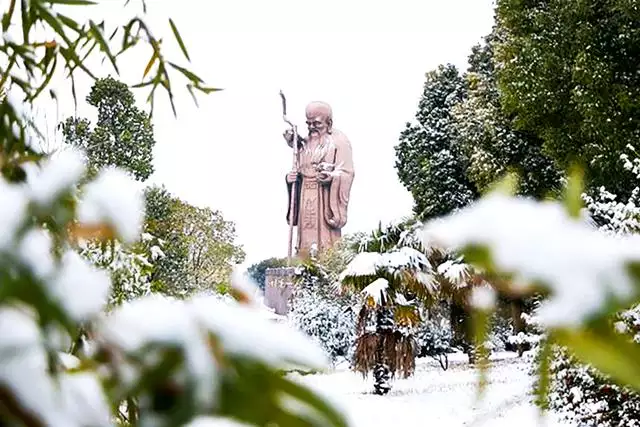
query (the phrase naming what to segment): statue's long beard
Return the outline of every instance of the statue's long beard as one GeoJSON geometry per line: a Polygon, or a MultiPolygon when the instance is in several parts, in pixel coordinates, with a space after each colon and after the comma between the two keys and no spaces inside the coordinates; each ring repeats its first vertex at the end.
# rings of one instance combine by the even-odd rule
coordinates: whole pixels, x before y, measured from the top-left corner
{"type": "Polygon", "coordinates": [[[306,149],[310,150],[311,158],[312,163],[319,163],[322,161],[332,144],[331,135],[327,134],[320,134],[313,132],[309,137],[308,143],[306,149]]]}

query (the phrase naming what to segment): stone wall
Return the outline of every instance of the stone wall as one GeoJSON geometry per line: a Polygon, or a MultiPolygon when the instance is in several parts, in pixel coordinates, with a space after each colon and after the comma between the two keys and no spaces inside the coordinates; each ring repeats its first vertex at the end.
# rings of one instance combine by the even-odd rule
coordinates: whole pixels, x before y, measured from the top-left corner
{"type": "Polygon", "coordinates": [[[291,267],[285,268],[270,268],[266,270],[265,277],[265,297],[264,302],[266,306],[274,309],[276,314],[283,315],[287,315],[289,308],[289,299],[291,295],[295,269],[291,267]]]}

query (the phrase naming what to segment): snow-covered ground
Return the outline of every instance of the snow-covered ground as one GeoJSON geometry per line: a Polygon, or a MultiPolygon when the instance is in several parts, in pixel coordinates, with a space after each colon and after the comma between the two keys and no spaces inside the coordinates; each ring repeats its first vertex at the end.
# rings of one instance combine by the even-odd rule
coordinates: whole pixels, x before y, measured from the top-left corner
{"type": "Polygon", "coordinates": [[[436,362],[428,358],[418,360],[415,375],[408,379],[396,380],[390,393],[386,396],[377,396],[372,393],[372,378],[364,379],[359,375],[349,371],[347,367],[340,367],[328,374],[301,376],[302,381],[326,393],[345,411],[354,427],[390,426],[497,427],[571,427],[568,423],[560,422],[557,416],[550,415],[541,420],[537,410],[531,402],[532,396],[530,395],[532,378],[526,373],[530,364],[511,353],[499,353],[494,355],[486,395],[482,401],[477,402],[477,373],[464,362],[464,358],[453,355],[448,371],[443,371],[436,362]]]}

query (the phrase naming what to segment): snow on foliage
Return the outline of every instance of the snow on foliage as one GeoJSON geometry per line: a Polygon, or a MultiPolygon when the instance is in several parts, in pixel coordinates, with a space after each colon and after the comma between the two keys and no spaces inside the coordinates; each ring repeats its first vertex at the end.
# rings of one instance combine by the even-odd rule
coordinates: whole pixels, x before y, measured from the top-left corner
{"type": "MultiPolygon", "coordinates": [[[[0,211],[0,273],[4,298],[0,307],[0,386],[11,402],[5,409],[13,416],[33,416],[33,425],[106,426],[114,422],[112,410],[130,395],[135,398],[140,423],[181,425],[196,415],[217,410],[222,403],[225,413],[261,425],[269,421],[263,417],[286,410],[272,397],[293,394],[320,411],[313,414],[325,425],[330,417],[337,426],[341,417],[304,390],[298,390],[278,370],[300,366],[318,370],[326,367],[326,357],[321,349],[301,333],[266,318],[255,306],[223,301],[219,297],[204,296],[182,301],[149,294],[148,259],[161,254],[151,235],[144,235],[135,250],[116,241],[77,240],[74,233],[65,234],[71,224],[83,233],[95,229],[75,219],[74,204],[68,203],[68,197],[79,198],[81,217],[98,228],[107,223],[123,241],[138,241],[140,227],[139,196],[126,176],[114,170],[99,174],[97,180],[83,187],[77,182],[81,177],[74,167],[60,167],[75,158],[61,155],[43,166],[42,170],[32,168],[30,185],[10,184],[0,176],[0,200],[5,208],[0,211]],[[235,396],[240,390],[253,400],[253,393],[270,394],[266,415],[229,410],[229,403],[218,397],[224,382],[224,390],[235,396]],[[188,405],[172,411],[170,420],[150,403],[166,384],[178,388],[181,398],[171,405],[188,405]],[[81,332],[88,332],[91,348],[75,357],[61,350],[81,332]],[[106,312],[112,281],[121,289],[123,303],[106,312]],[[248,370],[268,379],[269,387],[254,387],[248,370]],[[46,227],[36,220],[46,218],[46,227]]],[[[231,286],[246,293],[246,284],[231,286]]]]}
{"type": "Polygon", "coordinates": [[[307,335],[321,347],[334,364],[340,360],[351,357],[355,340],[355,314],[351,307],[351,298],[337,294],[337,288],[328,276],[321,271],[316,271],[303,267],[298,270],[298,280],[293,292],[291,309],[287,317],[289,324],[307,335]]]}
{"type": "Polygon", "coordinates": [[[63,255],[61,265],[58,272],[49,283],[49,291],[54,299],[58,300],[69,315],[77,321],[88,320],[100,312],[106,304],[111,288],[110,278],[106,272],[96,268],[80,257],[75,251],[69,250],[63,255]]]}
{"type": "Polygon", "coordinates": [[[110,297],[110,305],[116,305],[132,299],[150,294],[152,290],[151,275],[154,266],[153,262],[163,255],[159,246],[160,242],[148,234],[136,246],[125,245],[118,241],[114,241],[107,245],[97,241],[80,241],[79,246],[79,252],[81,256],[110,274],[113,288],[110,297]]]}
{"type": "Polygon", "coordinates": [[[469,245],[484,245],[490,249],[496,266],[504,271],[516,273],[513,283],[542,282],[551,288],[552,294],[540,307],[538,315],[542,323],[547,326],[577,326],[600,310],[609,295],[625,300],[632,296],[633,288],[627,269],[628,262],[639,260],[640,240],[636,237],[611,238],[571,218],[559,203],[539,203],[523,198],[513,198],[497,194],[492,194],[464,210],[451,216],[445,220],[428,224],[424,230],[427,236],[455,249],[459,249],[469,245]]]}
{"type": "MultiPolygon", "coordinates": [[[[373,305],[382,305],[387,298],[388,298],[387,291],[389,284],[387,280],[383,278],[378,278],[370,284],[364,288],[362,292],[367,298],[367,300],[372,301],[373,305]]],[[[406,301],[403,295],[402,300],[406,301]]]]}
{"type": "Polygon", "coordinates": [[[471,292],[470,299],[470,305],[478,309],[485,310],[489,310],[495,307],[497,296],[496,292],[492,287],[487,284],[486,285],[474,287],[471,292]]]}
{"type": "Polygon", "coordinates": [[[375,252],[362,252],[356,255],[341,274],[339,280],[343,280],[346,277],[371,276],[376,275],[378,271],[383,270],[392,273],[402,269],[410,269],[416,271],[431,271],[431,264],[425,255],[417,250],[410,247],[403,247],[384,253],[375,252]]]}
{"type": "Polygon", "coordinates": [[[143,200],[139,191],[128,174],[120,169],[108,168],[100,172],[96,179],[87,185],[78,211],[78,220],[88,225],[96,225],[105,223],[112,226],[125,243],[134,242],[139,236],[144,216],[143,200]]]}
{"type": "Polygon", "coordinates": [[[612,382],[595,369],[587,365],[579,364],[563,352],[557,351],[550,367],[552,374],[552,378],[549,396],[550,407],[560,413],[565,419],[586,427],[640,427],[640,396],[627,387],[622,387],[612,382]]]}
{"type": "Polygon", "coordinates": [[[84,172],[83,156],[77,150],[64,150],[56,155],[46,159],[41,168],[35,170],[33,174],[29,177],[28,183],[30,190],[31,199],[41,206],[49,206],[63,191],[68,191],[70,187],[78,181],[84,172]]]}
{"type": "Polygon", "coordinates": [[[448,260],[439,265],[436,271],[444,277],[458,288],[463,288],[468,286],[467,280],[472,270],[471,266],[461,261],[461,258],[452,260],[448,260]]]}
{"type": "MultiPolygon", "coordinates": [[[[580,425],[604,427],[625,426],[635,427],[640,426],[640,397],[637,392],[619,385],[592,367],[573,359],[565,349],[557,348],[550,368],[551,374],[549,404],[551,409],[561,412],[565,418],[580,425]]],[[[638,219],[640,218],[639,188],[634,189],[627,203],[617,202],[617,196],[600,187],[594,197],[583,193],[583,197],[588,212],[600,232],[612,239],[618,237],[625,240],[632,234],[640,231],[638,219]]],[[[636,343],[640,345],[640,305],[636,305],[614,316],[612,328],[619,334],[625,334],[636,343]]],[[[640,159],[636,158],[631,161],[624,153],[621,157],[625,164],[625,168],[638,177],[640,159]]],[[[531,338],[530,337],[513,337],[514,340],[531,338]]],[[[530,323],[537,323],[535,317],[530,323]]]]}

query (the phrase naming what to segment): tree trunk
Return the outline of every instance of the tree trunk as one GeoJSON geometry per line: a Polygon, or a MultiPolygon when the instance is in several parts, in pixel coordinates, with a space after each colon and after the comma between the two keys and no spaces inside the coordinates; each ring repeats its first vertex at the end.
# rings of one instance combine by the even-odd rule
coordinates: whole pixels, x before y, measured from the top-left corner
{"type": "Polygon", "coordinates": [[[373,370],[374,378],[374,393],[380,395],[385,395],[390,391],[391,387],[389,382],[391,378],[391,373],[386,359],[385,348],[385,342],[388,336],[393,333],[394,322],[393,318],[393,314],[390,309],[382,307],[377,309],[376,314],[376,331],[378,336],[378,340],[376,350],[376,363],[373,370]]]}
{"type": "Polygon", "coordinates": [[[471,321],[471,319],[464,306],[453,299],[450,304],[450,322],[452,329],[454,345],[460,347],[467,355],[470,364],[474,364],[476,360],[476,353],[474,345],[473,332],[471,321]]]}
{"type": "MultiPolygon", "coordinates": [[[[511,312],[514,330],[514,335],[518,336],[517,335],[521,332],[525,333],[525,323],[522,316],[524,309],[524,302],[521,298],[511,299],[510,305],[511,307],[511,312]]],[[[518,356],[521,358],[525,350],[525,344],[521,342],[518,342],[517,347],[518,356]]]]}

